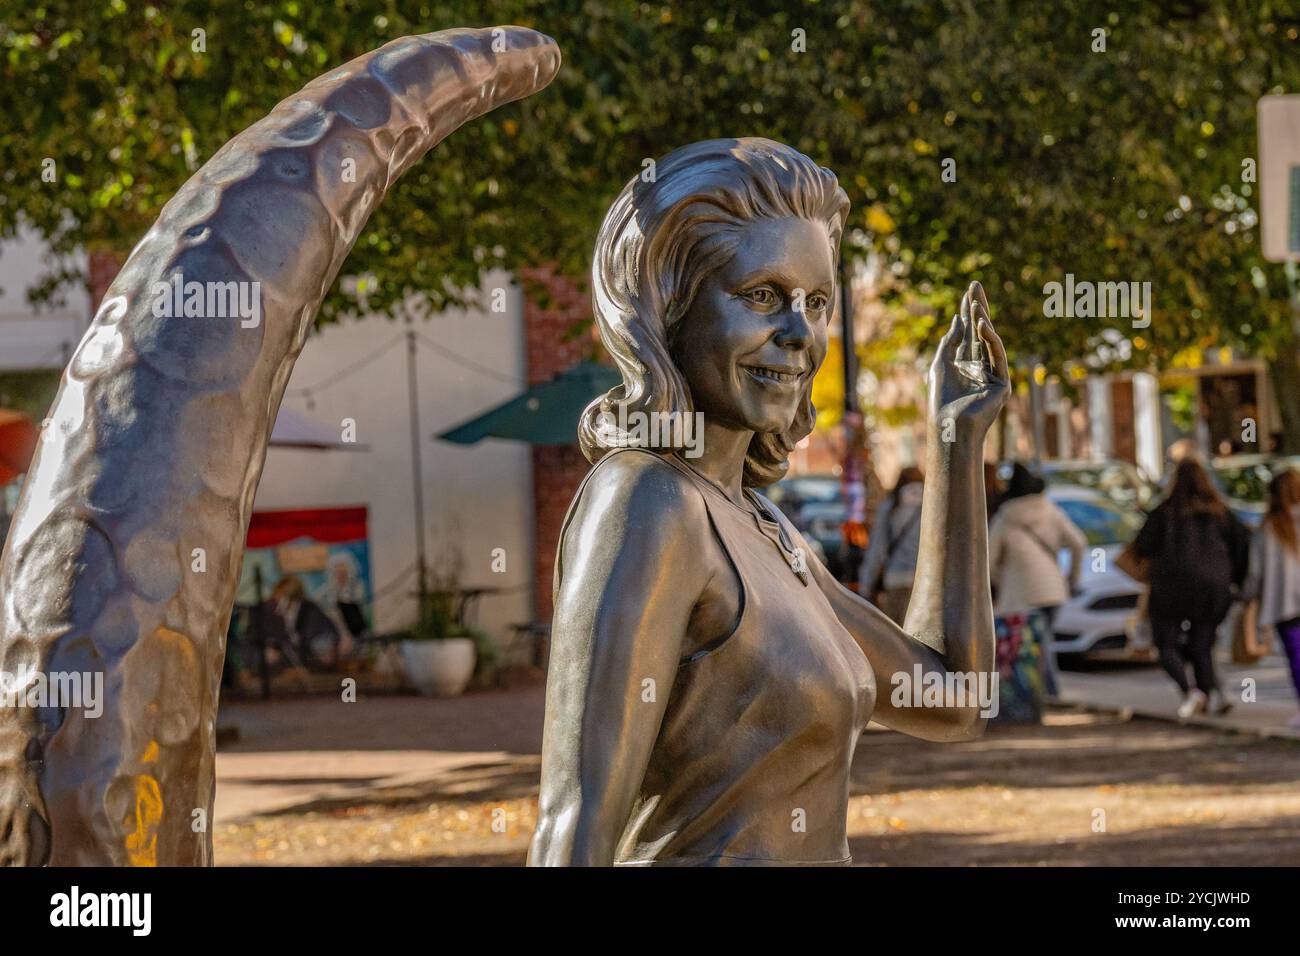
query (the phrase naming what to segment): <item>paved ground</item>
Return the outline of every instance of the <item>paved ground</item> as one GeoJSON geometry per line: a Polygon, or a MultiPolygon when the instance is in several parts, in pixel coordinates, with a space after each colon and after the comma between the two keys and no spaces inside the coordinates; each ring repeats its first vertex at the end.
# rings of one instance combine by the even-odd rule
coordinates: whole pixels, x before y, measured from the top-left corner
{"type": "Polygon", "coordinates": [[[540,755],[543,688],[539,683],[516,690],[470,694],[448,701],[408,695],[361,695],[356,703],[344,703],[334,696],[286,697],[268,702],[222,704],[220,724],[238,727],[239,740],[219,748],[217,766],[219,781],[215,817],[220,822],[371,792],[377,788],[430,779],[485,763],[496,764],[509,757],[540,755]]]}
{"type": "MultiPolygon", "coordinates": [[[[849,830],[854,858],[861,864],[1300,864],[1300,743],[1064,708],[1053,710],[1043,728],[996,727],[980,741],[957,745],[927,744],[884,731],[865,733],[855,761],[849,830]]],[[[223,708],[223,721],[238,724],[242,738],[218,754],[217,861],[224,865],[296,864],[515,865],[522,863],[534,822],[543,689],[534,685],[443,701],[407,696],[365,695],[354,705],[319,696],[223,708]]]]}
{"type": "Polygon", "coordinates": [[[534,824],[544,687],[536,683],[512,690],[470,694],[448,701],[408,695],[361,695],[355,704],[320,695],[222,706],[221,724],[239,728],[239,741],[220,748],[217,759],[218,785],[214,837],[219,865],[279,864],[304,865],[520,862],[534,824]]]}
{"type": "MultiPolygon", "coordinates": [[[[1220,684],[1225,694],[1233,699],[1234,707],[1225,716],[1197,718],[1189,722],[1203,726],[1263,733],[1300,740],[1300,730],[1286,727],[1300,706],[1284,659],[1279,655],[1269,655],[1253,665],[1235,665],[1227,656],[1219,655],[1217,662],[1220,684]]],[[[1160,667],[1152,665],[1094,665],[1085,670],[1070,670],[1062,673],[1062,698],[1068,701],[1114,709],[1126,708],[1139,715],[1175,719],[1181,696],[1172,681],[1160,667]]]]}

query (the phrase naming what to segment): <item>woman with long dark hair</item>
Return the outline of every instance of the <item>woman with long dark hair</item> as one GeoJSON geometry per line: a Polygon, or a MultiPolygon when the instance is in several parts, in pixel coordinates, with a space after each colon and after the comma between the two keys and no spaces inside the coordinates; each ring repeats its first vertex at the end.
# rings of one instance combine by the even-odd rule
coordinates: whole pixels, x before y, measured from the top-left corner
{"type": "Polygon", "coordinates": [[[1218,686],[1212,655],[1215,636],[1234,599],[1234,588],[1244,583],[1249,561],[1249,533],[1222,501],[1200,461],[1189,457],[1178,462],[1167,498],[1150,515],[1132,546],[1137,557],[1151,561],[1149,607],[1153,638],[1163,667],[1185,696],[1178,715],[1188,717],[1210,710],[1219,714],[1230,707],[1218,686]],[[1191,664],[1195,685],[1188,684],[1187,665],[1191,664]]]}
{"type": "MultiPolygon", "coordinates": [[[[1253,541],[1248,579],[1244,592],[1245,597],[1259,600],[1258,628],[1274,627],[1288,660],[1294,686],[1300,695],[1300,529],[1300,473],[1287,469],[1274,477],[1270,483],[1268,511],[1253,541]]],[[[1290,727],[1300,727],[1300,712],[1289,720],[1290,727]]]]}

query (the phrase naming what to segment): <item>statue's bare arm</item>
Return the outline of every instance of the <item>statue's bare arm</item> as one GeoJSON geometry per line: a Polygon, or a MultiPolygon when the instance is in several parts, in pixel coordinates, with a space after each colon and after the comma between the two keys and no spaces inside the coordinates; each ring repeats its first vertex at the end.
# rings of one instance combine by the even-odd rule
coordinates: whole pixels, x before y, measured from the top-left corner
{"type": "Polygon", "coordinates": [[[987,525],[982,452],[985,433],[1005,400],[1008,378],[1005,351],[990,321],[982,289],[975,282],[963,301],[961,313],[939,345],[931,370],[929,431],[917,570],[907,616],[902,628],[858,595],[841,586],[819,562],[813,561],[814,574],[840,619],[868,656],[880,688],[873,718],[892,729],[924,739],[944,741],[978,737],[987,722],[968,697],[959,705],[937,707],[893,706],[890,691],[894,675],[905,674],[913,681],[919,664],[922,674],[990,675],[995,667],[995,636],[989,583],[987,525]],[[982,372],[973,379],[961,369],[982,362],[982,372]]]}
{"type": "Polygon", "coordinates": [[[647,455],[628,453],[600,465],[577,505],[561,544],[560,573],[553,623],[552,659],[549,667],[538,825],[529,855],[529,865],[611,865],[657,738],[697,602],[717,570],[712,549],[702,545],[711,528],[704,503],[687,478],[647,455]]]}

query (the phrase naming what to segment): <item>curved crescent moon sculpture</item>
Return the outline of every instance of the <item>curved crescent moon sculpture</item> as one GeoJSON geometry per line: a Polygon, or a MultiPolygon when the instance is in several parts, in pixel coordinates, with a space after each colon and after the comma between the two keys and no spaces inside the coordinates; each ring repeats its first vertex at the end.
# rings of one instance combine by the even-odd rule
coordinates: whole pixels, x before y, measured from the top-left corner
{"type": "Polygon", "coordinates": [[[245,537],[271,429],[291,371],[321,303],[368,218],[397,178],[459,125],[548,85],[560,66],[555,41],[525,28],[447,31],[396,40],[317,79],[222,147],[173,197],[125,263],[66,370],[25,487],[0,567],[0,670],[10,676],[10,697],[56,674],[103,674],[102,713],[67,707],[0,706],[0,862],[23,865],[201,865],[212,863],[211,816],[215,790],[214,726],[227,625],[237,587],[245,537]],[[261,311],[257,323],[208,303],[200,315],[169,315],[156,289],[182,279],[229,296],[252,288],[261,311]]]}

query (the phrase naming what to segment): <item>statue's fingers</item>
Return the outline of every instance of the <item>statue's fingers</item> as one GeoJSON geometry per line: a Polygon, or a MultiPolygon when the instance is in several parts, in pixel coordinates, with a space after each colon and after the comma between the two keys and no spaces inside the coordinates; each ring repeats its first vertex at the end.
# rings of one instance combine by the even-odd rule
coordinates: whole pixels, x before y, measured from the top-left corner
{"type": "Polygon", "coordinates": [[[968,287],[961,300],[960,313],[961,341],[956,356],[957,360],[970,361],[976,357],[977,353],[975,347],[976,338],[975,321],[972,314],[973,308],[971,291],[968,287]]]}
{"type": "Polygon", "coordinates": [[[952,363],[957,360],[963,339],[963,334],[961,320],[959,316],[954,315],[948,331],[941,340],[937,349],[935,360],[936,364],[943,363],[952,363]]]}
{"type": "Polygon", "coordinates": [[[988,360],[997,377],[1004,381],[1009,380],[1009,370],[1007,357],[1004,345],[989,319],[985,316],[980,321],[978,330],[980,336],[987,346],[988,360]]]}
{"type": "MultiPolygon", "coordinates": [[[[968,294],[972,296],[974,303],[978,305],[979,310],[984,317],[991,319],[991,313],[986,295],[981,283],[977,279],[970,283],[968,294]]],[[[979,315],[978,314],[975,317],[978,322],[979,315]]]]}

